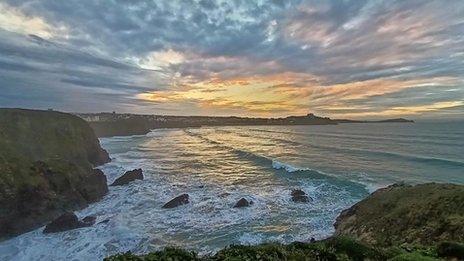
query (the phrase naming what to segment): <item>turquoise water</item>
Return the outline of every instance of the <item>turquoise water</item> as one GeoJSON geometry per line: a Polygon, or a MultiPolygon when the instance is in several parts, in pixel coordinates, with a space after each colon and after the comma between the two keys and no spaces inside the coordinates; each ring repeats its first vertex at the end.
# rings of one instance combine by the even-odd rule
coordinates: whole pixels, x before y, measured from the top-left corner
{"type": "Polygon", "coordinates": [[[366,196],[375,189],[396,182],[403,181],[411,183],[434,182],[464,183],[464,123],[426,123],[404,124],[343,124],[335,126],[265,126],[201,128],[156,130],[144,136],[118,137],[102,139],[102,144],[110,153],[114,161],[102,167],[110,182],[127,170],[142,167],[146,179],[123,187],[110,187],[110,192],[104,199],[77,213],[81,217],[91,214],[98,216],[97,222],[108,219],[108,223],[61,233],[43,235],[40,229],[0,243],[0,260],[28,260],[95,259],[119,252],[128,251],[143,253],[172,245],[209,253],[232,243],[255,244],[268,241],[290,242],[328,237],[333,231],[333,222],[340,212],[366,196]],[[168,210],[160,208],[164,203],[182,193],[189,193],[191,204],[168,210]],[[295,204],[290,199],[290,191],[296,187],[305,190],[314,201],[307,204],[295,204]],[[237,209],[231,208],[241,196],[256,202],[251,208],[237,209]]]}

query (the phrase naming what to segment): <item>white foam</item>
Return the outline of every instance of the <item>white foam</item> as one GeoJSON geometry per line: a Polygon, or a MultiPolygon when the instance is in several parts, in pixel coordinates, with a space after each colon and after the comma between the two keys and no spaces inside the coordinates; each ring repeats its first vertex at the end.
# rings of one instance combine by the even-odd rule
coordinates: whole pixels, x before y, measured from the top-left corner
{"type": "MultiPolygon", "coordinates": [[[[122,141],[120,138],[106,139],[104,143],[115,160],[101,167],[110,182],[127,170],[141,167],[144,172],[145,180],[132,182],[126,186],[110,187],[109,192],[102,200],[76,213],[80,218],[90,215],[97,215],[97,223],[109,219],[107,223],[97,224],[91,227],[47,235],[42,234],[42,228],[0,243],[0,260],[100,260],[108,255],[129,251],[140,253],[157,250],[170,245],[196,250],[202,253],[209,253],[232,243],[253,244],[268,241],[291,242],[295,240],[306,240],[311,237],[321,238],[332,232],[332,223],[339,210],[352,204],[356,199],[343,188],[307,179],[303,181],[278,177],[266,166],[218,147],[212,148],[209,143],[186,136],[175,138],[164,136],[174,133],[182,135],[182,130],[156,132],[146,139],[135,137],[122,141]],[[300,187],[314,200],[311,204],[296,204],[290,201],[291,188],[300,187]],[[190,204],[172,209],[161,209],[162,205],[174,197],[187,192],[190,196],[190,204]],[[242,196],[254,202],[251,207],[238,209],[232,207],[242,196]],[[219,196],[227,191],[229,195],[219,196]],[[176,160],[165,161],[168,157],[176,160]],[[132,147],[139,149],[133,152],[132,147]],[[185,151],[191,152],[186,156],[185,151]]],[[[302,169],[275,160],[271,162],[273,168],[294,172],[302,169]]]]}
{"type": "Polygon", "coordinates": [[[303,170],[309,170],[307,169],[306,169],[295,167],[289,164],[283,163],[276,160],[272,160],[272,167],[275,169],[280,170],[278,169],[283,169],[290,173],[303,170]]]}

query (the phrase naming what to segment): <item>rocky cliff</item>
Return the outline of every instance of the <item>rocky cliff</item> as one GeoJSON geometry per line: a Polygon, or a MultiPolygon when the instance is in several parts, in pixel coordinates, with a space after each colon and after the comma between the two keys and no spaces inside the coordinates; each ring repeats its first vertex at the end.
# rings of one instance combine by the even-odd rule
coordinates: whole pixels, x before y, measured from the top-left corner
{"type": "Polygon", "coordinates": [[[108,192],[105,175],[99,170],[93,168],[110,160],[106,151],[101,148],[99,142],[91,128],[85,121],[76,116],[59,112],[16,109],[0,109],[0,239],[4,239],[36,228],[66,211],[85,207],[89,203],[98,200],[108,192]]]}
{"type": "Polygon", "coordinates": [[[335,224],[336,231],[335,235],[340,235],[352,237],[372,245],[383,246],[391,246],[405,244],[414,244],[430,246],[442,241],[464,242],[464,185],[428,183],[414,186],[397,184],[378,190],[363,200],[341,213],[335,224]]]}

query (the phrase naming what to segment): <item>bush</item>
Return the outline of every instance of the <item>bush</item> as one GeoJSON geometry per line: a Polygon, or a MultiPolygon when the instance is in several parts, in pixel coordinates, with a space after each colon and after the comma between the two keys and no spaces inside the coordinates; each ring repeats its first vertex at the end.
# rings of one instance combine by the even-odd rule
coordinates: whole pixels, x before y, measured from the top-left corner
{"type": "Polygon", "coordinates": [[[194,261],[201,260],[195,252],[191,252],[184,250],[176,248],[165,248],[164,250],[160,251],[153,252],[146,255],[139,256],[133,255],[130,251],[123,254],[120,254],[105,258],[104,261],[162,261],[166,260],[173,261],[194,261]]]}
{"type": "Polygon", "coordinates": [[[435,261],[440,260],[432,257],[424,256],[418,253],[405,253],[407,254],[402,254],[397,256],[390,259],[388,260],[393,261],[435,261]]]}
{"type": "Polygon", "coordinates": [[[438,256],[442,257],[451,258],[455,258],[459,260],[464,260],[464,245],[462,244],[451,242],[443,242],[439,244],[437,248],[437,252],[438,256]]]}

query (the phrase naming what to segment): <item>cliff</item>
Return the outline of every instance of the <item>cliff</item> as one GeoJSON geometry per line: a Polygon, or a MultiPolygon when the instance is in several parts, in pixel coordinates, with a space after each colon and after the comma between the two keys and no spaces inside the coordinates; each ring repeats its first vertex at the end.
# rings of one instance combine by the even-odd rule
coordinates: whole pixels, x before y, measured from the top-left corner
{"type": "Polygon", "coordinates": [[[79,209],[85,207],[88,203],[96,201],[108,192],[106,178],[102,172],[93,167],[106,163],[110,160],[106,151],[101,148],[99,142],[90,126],[83,120],[76,116],[59,112],[16,109],[0,109],[0,240],[37,228],[67,210],[79,209]]]}
{"type": "Polygon", "coordinates": [[[460,185],[428,183],[414,186],[397,184],[378,190],[366,198],[340,214],[335,223],[336,234],[355,238],[365,243],[380,246],[391,246],[405,244],[416,244],[430,246],[442,241],[449,241],[464,242],[464,186],[460,185]]]}

